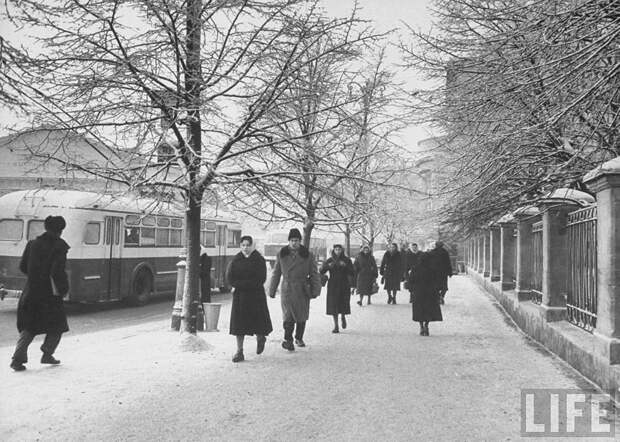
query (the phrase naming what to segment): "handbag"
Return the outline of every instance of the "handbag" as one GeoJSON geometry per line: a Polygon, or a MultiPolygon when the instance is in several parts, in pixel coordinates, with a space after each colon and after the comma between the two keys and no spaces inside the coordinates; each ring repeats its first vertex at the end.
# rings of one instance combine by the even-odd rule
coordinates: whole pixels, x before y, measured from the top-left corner
{"type": "Polygon", "coordinates": [[[376,281],[373,281],[371,290],[371,294],[375,294],[378,293],[379,289],[379,286],[376,281]]]}
{"type": "Polygon", "coordinates": [[[322,274],[320,275],[321,279],[321,286],[324,287],[327,283],[329,279],[329,278],[326,274],[322,274]]]}

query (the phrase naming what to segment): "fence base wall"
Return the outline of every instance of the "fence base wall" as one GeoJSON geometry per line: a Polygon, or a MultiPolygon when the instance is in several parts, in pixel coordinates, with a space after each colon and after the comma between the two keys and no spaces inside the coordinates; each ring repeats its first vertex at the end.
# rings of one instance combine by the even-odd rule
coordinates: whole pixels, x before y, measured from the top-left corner
{"type": "MultiPolygon", "coordinates": [[[[519,300],[519,296],[512,290],[502,290],[501,283],[493,282],[468,267],[467,274],[486,291],[496,298],[505,311],[514,321],[521,330],[555,354],[564,360],[583,375],[604,390],[620,391],[620,364],[620,347],[620,340],[589,333],[563,320],[549,320],[549,312],[544,307],[528,301],[519,300]]],[[[553,312],[552,318],[558,312],[553,312]]]]}

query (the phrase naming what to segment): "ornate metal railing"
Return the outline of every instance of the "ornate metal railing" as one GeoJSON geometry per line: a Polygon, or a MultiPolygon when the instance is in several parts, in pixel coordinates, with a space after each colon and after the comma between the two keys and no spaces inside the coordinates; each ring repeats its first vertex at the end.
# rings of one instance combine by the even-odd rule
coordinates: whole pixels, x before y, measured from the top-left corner
{"type": "Polygon", "coordinates": [[[543,227],[543,220],[535,222],[532,226],[532,246],[531,250],[532,254],[531,260],[532,266],[532,274],[531,301],[541,305],[543,296],[542,290],[543,264],[543,239],[542,235],[543,227]]]}
{"type": "Polygon", "coordinates": [[[591,331],[596,327],[597,307],[597,206],[593,205],[570,213],[567,223],[569,268],[567,290],[567,313],[568,321],[586,330],[591,331]]]}

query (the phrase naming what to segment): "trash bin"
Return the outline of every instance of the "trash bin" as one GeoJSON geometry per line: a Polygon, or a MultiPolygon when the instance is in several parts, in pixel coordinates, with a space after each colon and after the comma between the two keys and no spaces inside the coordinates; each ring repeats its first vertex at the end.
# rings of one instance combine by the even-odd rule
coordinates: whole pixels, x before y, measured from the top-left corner
{"type": "Polygon", "coordinates": [[[217,327],[219,319],[221,304],[219,303],[203,303],[203,307],[205,319],[205,331],[219,331],[217,327]]]}

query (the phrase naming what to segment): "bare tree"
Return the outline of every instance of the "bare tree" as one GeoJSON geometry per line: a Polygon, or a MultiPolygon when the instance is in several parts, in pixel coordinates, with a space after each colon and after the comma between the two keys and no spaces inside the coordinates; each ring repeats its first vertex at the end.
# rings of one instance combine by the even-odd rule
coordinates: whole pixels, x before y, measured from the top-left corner
{"type": "MultiPolygon", "coordinates": [[[[243,159],[249,155],[283,142],[273,131],[273,121],[264,120],[288,99],[286,93],[310,65],[347,48],[366,38],[365,34],[349,32],[354,18],[330,19],[321,16],[314,2],[271,1],[132,0],[51,1],[9,0],[7,10],[13,22],[32,31],[34,46],[20,61],[16,86],[24,91],[36,124],[83,134],[111,157],[123,158],[96,168],[47,154],[48,158],[122,184],[131,189],[151,188],[161,192],[181,193],[186,206],[187,264],[183,309],[182,331],[195,333],[197,307],[200,212],[205,191],[233,184],[250,176],[257,180],[269,178],[269,173],[254,170],[243,159]],[[158,155],[163,144],[168,150],[165,156],[158,155]],[[319,40],[325,43],[320,46],[307,43],[319,40]]],[[[317,113],[310,110],[301,113],[302,118],[317,113]]]]}

